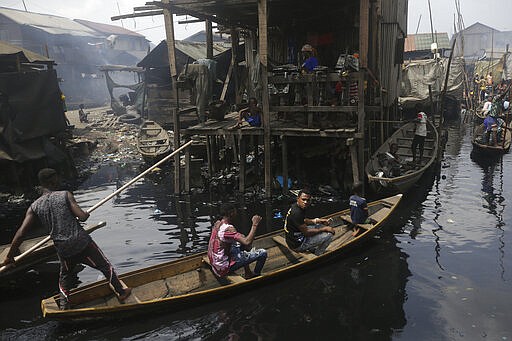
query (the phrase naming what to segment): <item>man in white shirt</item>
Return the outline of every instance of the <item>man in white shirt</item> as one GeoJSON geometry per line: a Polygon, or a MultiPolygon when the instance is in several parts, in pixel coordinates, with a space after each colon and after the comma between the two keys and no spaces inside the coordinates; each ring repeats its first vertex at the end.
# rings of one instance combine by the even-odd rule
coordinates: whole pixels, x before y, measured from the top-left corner
{"type": "Polygon", "coordinates": [[[418,103],[415,108],[417,112],[417,117],[415,121],[415,134],[411,145],[413,157],[413,162],[418,162],[416,163],[421,164],[423,158],[424,144],[427,133],[427,116],[421,109],[421,107],[418,103]],[[419,160],[416,159],[416,148],[419,147],[419,160]]]}
{"type": "Polygon", "coordinates": [[[488,96],[485,103],[484,104],[482,110],[482,114],[483,116],[487,116],[491,108],[492,104],[492,96],[488,96]]]}

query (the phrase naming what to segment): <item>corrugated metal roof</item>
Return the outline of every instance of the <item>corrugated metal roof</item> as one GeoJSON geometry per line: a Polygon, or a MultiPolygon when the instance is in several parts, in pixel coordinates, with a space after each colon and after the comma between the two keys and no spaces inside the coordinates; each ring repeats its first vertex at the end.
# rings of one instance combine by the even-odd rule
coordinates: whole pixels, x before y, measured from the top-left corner
{"type": "MultiPolygon", "coordinates": [[[[415,51],[430,50],[432,42],[432,33],[422,33],[420,34],[411,34],[406,37],[404,49],[405,52],[415,51]]],[[[437,39],[438,49],[445,49],[450,48],[450,42],[448,38],[448,33],[436,33],[434,36],[435,39],[437,39]]]]}
{"type": "MultiPolygon", "coordinates": [[[[195,60],[202,59],[206,58],[206,43],[189,42],[181,41],[175,41],[175,47],[182,52],[195,60]]],[[[227,51],[230,47],[226,47],[222,44],[214,43],[213,46],[213,55],[215,56],[223,52],[227,51]]]]}
{"type": "Polygon", "coordinates": [[[21,25],[26,25],[34,27],[52,34],[67,34],[77,36],[97,36],[97,33],[93,30],[79,23],[67,18],[51,15],[28,12],[1,7],[0,8],[0,14],[21,25]]]}
{"type": "Polygon", "coordinates": [[[119,26],[112,25],[101,23],[92,22],[87,20],[79,19],[74,19],[74,21],[86,26],[98,32],[108,35],[126,35],[131,36],[140,37],[144,38],[144,36],[138,33],[129,30],[119,26]]]}
{"type": "Polygon", "coordinates": [[[53,60],[41,55],[36,53],[14,45],[8,43],[4,41],[0,41],[0,56],[12,56],[19,55],[22,62],[43,62],[46,64],[53,63],[53,60]]]}

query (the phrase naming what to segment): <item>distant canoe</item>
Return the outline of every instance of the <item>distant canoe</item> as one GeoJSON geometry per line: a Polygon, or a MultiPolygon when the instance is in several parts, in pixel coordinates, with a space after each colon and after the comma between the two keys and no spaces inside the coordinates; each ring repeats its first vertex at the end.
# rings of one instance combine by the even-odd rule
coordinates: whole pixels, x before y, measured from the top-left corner
{"type": "MultiPolygon", "coordinates": [[[[9,266],[4,268],[0,268],[0,278],[13,275],[52,258],[56,258],[56,252],[53,243],[50,239],[47,243],[41,246],[26,256],[15,262],[15,266],[9,266]]],[[[21,254],[48,236],[42,236],[22,241],[24,242],[19,247],[21,254]]],[[[10,248],[10,243],[5,245],[0,245],[0,261],[4,260],[10,248]]],[[[99,223],[85,227],[86,232],[89,233],[106,225],[104,221],[99,223]]]]}
{"type": "MultiPolygon", "coordinates": [[[[412,158],[412,153],[411,146],[414,135],[414,123],[408,123],[400,128],[382,145],[377,150],[371,157],[367,164],[365,169],[369,183],[373,190],[377,192],[396,193],[406,193],[421,177],[429,167],[433,164],[437,157],[439,145],[439,135],[437,130],[431,122],[427,120],[427,136],[425,140],[423,157],[418,164],[414,164],[406,159],[412,158]],[[397,154],[401,160],[401,169],[399,174],[393,176],[379,158],[381,155],[386,156],[389,151],[389,147],[392,142],[398,144],[398,150],[397,154]]],[[[419,158],[419,150],[417,155],[419,158]]]]}
{"type": "Polygon", "coordinates": [[[148,161],[153,162],[166,156],[171,150],[171,146],[172,142],[169,135],[165,129],[164,129],[154,121],[145,121],[142,125],[139,132],[137,140],[137,148],[139,152],[147,162],[148,161]]]}
{"type": "Polygon", "coordinates": [[[505,134],[505,138],[495,145],[491,145],[483,144],[481,140],[482,135],[484,131],[484,126],[485,125],[481,124],[476,126],[473,132],[472,144],[475,150],[482,154],[493,155],[497,155],[505,153],[509,151],[511,143],[511,133],[509,129],[504,129],[505,134]]]}
{"type": "Polygon", "coordinates": [[[251,287],[259,286],[294,273],[302,273],[306,268],[341,255],[371,239],[379,230],[398,205],[402,194],[368,203],[370,224],[359,224],[360,232],[355,237],[347,221],[350,221],[350,210],[343,210],[324,217],[331,219],[336,232],[332,241],[324,254],[317,256],[311,253],[294,252],[287,247],[283,229],[258,237],[253,243],[254,247],[267,249],[268,257],[261,276],[247,279],[240,276],[240,270],[220,279],[214,275],[208,263],[206,251],[176,260],[133,271],[119,276],[126,285],[132,288],[132,295],[122,304],[117,300],[105,280],[94,283],[72,290],[69,297],[73,305],[70,310],[60,310],[58,306],[58,295],[43,300],[41,304],[43,317],[62,320],[82,320],[112,318],[138,314],[156,310],[176,310],[194,306],[205,301],[222,299],[240,291],[246,292],[251,287]]]}

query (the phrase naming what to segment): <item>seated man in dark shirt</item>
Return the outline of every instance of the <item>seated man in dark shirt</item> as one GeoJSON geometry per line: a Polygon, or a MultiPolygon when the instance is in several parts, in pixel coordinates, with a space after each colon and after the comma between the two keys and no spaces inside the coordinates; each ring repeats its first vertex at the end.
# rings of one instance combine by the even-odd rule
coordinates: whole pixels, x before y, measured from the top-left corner
{"type": "Polygon", "coordinates": [[[294,251],[302,252],[307,251],[312,252],[316,255],[321,255],[326,249],[331,242],[335,231],[331,226],[323,226],[330,224],[327,219],[316,218],[312,219],[305,216],[307,207],[311,204],[311,194],[306,190],[301,190],[298,195],[296,203],[291,206],[286,216],[284,228],[285,232],[287,245],[294,251]],[[311,227],[306,225],[316,225],[311,227]]]}

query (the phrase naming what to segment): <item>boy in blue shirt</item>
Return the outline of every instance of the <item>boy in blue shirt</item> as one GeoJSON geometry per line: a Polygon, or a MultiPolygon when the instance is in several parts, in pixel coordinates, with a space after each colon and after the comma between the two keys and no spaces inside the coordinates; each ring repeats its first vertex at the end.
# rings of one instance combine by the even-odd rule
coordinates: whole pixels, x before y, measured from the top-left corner
{"type": "Polygon", "coordinates": [[[357,226],[357,224],[364,224],[369,223],[368,218],[368,208],[366,199],[359,196],[362,192],[362,184],[358,183],[354,183],[352,191],[353,195],[349,197],[350,213],[351,219],[354,226],[353,236],[356,236],[359,232],[360,229],[357,226]]]}

